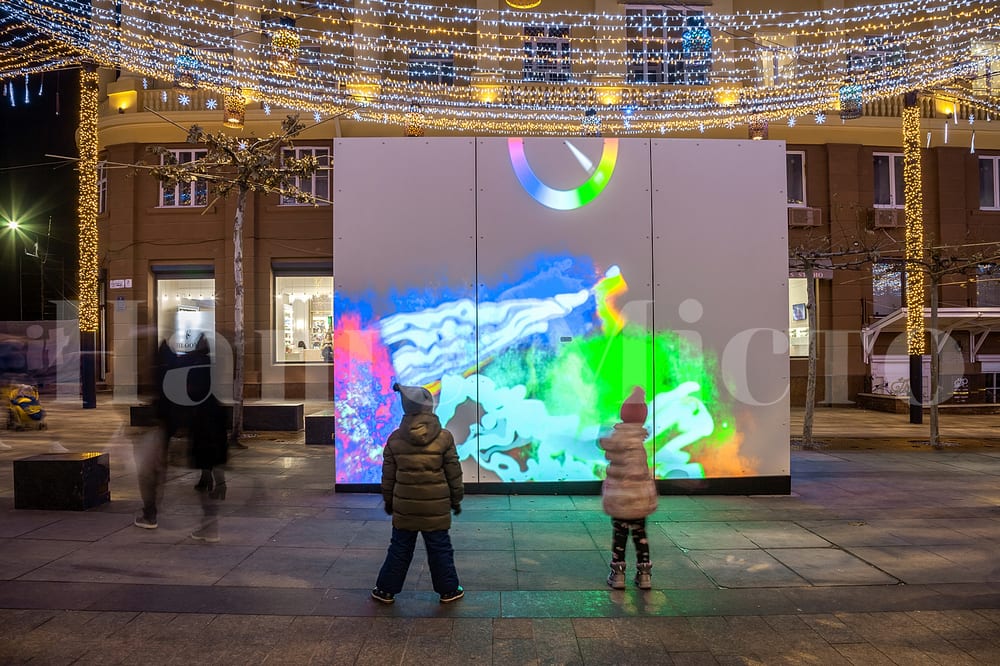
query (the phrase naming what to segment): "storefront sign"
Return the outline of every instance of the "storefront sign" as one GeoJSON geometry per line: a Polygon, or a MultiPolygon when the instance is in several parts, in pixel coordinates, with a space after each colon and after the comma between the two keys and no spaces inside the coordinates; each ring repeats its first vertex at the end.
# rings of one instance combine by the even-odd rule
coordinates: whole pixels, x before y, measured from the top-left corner
{"type": "Polygon", "coordinates": [[[128,289],[132,288],[132,281],[131,277],[126,279],[109,280],[109,289],[128,289]]]}
{"type": "MultiPolygon", "coordinates": [[[[829,269],[820,269],[818,268],[813,270],[813,277],[816,279],[833,279],[833,271],[829,269]]],[[[789,271],[789,278],[805,278],[806,275],[805,271],[789,271]]]]}

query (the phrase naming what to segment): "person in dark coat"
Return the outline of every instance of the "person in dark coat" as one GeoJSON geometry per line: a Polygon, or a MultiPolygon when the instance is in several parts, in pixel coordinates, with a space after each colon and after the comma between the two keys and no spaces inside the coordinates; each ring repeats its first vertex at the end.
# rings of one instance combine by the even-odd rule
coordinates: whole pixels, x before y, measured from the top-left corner
{"type": "Polygon", "coordinates": [[[464,596],[454,563],[454,554],[449,533],[452,512],[459,515],[464,494],[462,471],[452,433],[442,426],[434,411],[434,398],[426,388],[395,384],[392,388],[400,393],[404,415],[398,428],[390,435],[384,448],[381,487],[386,513],[392,516],[392,535],[386,558],[370,596],[377,601],[390,604],[402,589],[413,555],[418,533],[423,536],[434,590],[439,594],[441,603],[456,601],[464,596]]]}
{"type": "Polygon", "coordinates": [[[224,409],[212,391],[212,362],[207,338],[202,334],[186,360],[189,367],[187,379],[188,395],[195,404],[192,409],[189,423],[190,457],[192,467],[201,470],[199,482],[194,488],[200,492],[203,512],[202,527],[191,534],[192,539],[208,542],[218,542],[218,500],[225,499],[227,485],[223,466],[228,462],[228,442],[224,409]]]}

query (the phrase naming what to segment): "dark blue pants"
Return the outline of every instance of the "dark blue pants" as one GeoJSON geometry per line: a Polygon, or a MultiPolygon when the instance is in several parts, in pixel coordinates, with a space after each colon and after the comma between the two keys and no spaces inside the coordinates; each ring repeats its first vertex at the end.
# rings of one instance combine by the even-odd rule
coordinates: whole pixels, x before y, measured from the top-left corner
{"type": "Polygon", "coordinates": [[[391,541],[376,583],[378,589],[396,595],[402,590],[409,567],[413,557],[418,533],[422,534],[427,554],[432,580],[433,588],[439,595],[451,593],[459,588],[459,579],[455,568],[453,551],[448,530],[414,532],[393,527],[391,541]]]}

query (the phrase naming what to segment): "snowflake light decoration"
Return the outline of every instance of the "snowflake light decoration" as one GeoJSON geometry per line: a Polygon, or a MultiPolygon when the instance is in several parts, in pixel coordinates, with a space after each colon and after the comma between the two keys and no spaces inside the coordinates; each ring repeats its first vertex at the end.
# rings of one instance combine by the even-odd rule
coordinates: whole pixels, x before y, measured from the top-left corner
{"type": "Polygon", "coordinates": [[[268,116],[271,114],[271,107],[269,103],[264,103],[263,106],[263,110],[265,115],[268,116]]]}
{"type": "Polygon", "coordinates": [[[165,103],[167,102],[168,98],[168,94],[166,90],[165,90],[161,92],[161,101],[165,103]]]}
{"type": "Polygon", "coordinates": [[[968,117],[968,122],[970,125],[974,124],[975,119],[975,115],[971,112],[968,117]]]}
{"type": "Polygon", "coordinates": [[[826,114],[823,112],[818,112],[815,116],[815,122],[818,124],[824,124],[826,121],[826,114]]]}
{"type": "Polygon", "coordinates": [[[178,95],[178,103],[182,106],[188,106],[191,101],[190,95],[182,93],[178,95]]]}
{"type": "Polygon", "coordinates": [[[704,133],[705,131],[705,124],[702,122],[701,124],[700,122],[698,128],[700,133],[704,133]]]}
{"type": "Polygon", "coordinates": [[[142,86],[144,90],[148,89],[148,79],[144,77],[142,80],[142,86]]]}
{"type": "Polygon", "coordinates": [[[735,124],[734,120],[730,119],[726,121],[725,125],[726,129],[727,129],[731,130],[735,128],[735,124]]]}
{"type": "Polygon", "coordinates": [[[218,106],[218,102],[215,98],[211,98],[206,100],[205,105],[208,110],[216,110],[218,106]]]}
{"type": "Polygon", "coordinates": [[[317,110],[313,115],[314,122],[319,123],[321,120],[321,115],[317,110]]]}
{"type": "Polygon", "coordinates": [[[788,127],[795,127],[797,123],[797,118],[793,116],[791,116],[790,118],[789,116],[787,123],[788,127]]]}
{"type": "Polygon", "coordinates": [[[245,150],[248,148],[248,144],[246,140],[242,140],[238,142],[238,146],[240,150],[245,150]]]}

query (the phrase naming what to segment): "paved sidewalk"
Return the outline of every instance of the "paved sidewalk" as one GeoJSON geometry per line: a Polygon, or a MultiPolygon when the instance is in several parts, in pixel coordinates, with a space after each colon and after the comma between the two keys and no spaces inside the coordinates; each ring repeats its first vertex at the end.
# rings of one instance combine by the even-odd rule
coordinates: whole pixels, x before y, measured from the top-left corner
{"type": "Polygon", "coordinates": [[[0,434],[12,449],[0,451],[0,663],[447,664],[453,663],[702,664],[1000,664],[1000,446],[989,441],[1000,424],[1000,416],[951,417],[942,422],[943,435],[983,446],[893,448],[880,443],[926,438],[926,426],[911,426],[904,415],[825,409],[818,411],[817,435],[864,437],[870,447],[792,451],[792,496],[664,496],[650,526],[654,590],[613,592],[604,585],[611,528],[596,496],[469,496],[452,532],[466,599],[443,607],[432,591],[421,548],[404,590],[393,606],[379,606],[367,597],[388,543],[389,523],[377,495],[332,493],[333,449],[303,445],[303,433],[263,433],[247,439],[249,450],[233,452],[218,544],[201,544],[188,538],[202,515],[193,473],[184,466],[182,442],[178,440],[158,530],[139,530],[130,523],[139,504],[130,442],[144,430],[126,426],[127,409],[102,403],[96,411],[49,403],[49,431],[0,434]],[[107,450],[111,453],[113,502],[87,512],[14,511],[10,460],[46,451],[54,439],[72,450],[107,450]]]}

